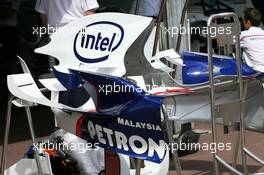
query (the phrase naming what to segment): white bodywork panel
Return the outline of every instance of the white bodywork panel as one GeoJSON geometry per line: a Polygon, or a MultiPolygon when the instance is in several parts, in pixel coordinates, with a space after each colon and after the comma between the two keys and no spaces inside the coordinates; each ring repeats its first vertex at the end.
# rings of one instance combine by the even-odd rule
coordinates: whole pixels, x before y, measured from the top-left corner
{"type": "Polygon", "coordinates": [[[45,97],[41,92],[37,86],[30,73],[25,73],[27,74],[22,74],[8,75],[7,79],[7,83],[9,91],[16,97],[27,101],[32,102],[46,106],[52,107],[52,108],[68,110],[79,112],[85,112],[96,109],[95,108],[93,103],[90,99],[87,103],[78,108],[75,108],[67,106],[57,102],[52,101],[45,97]]]}
{"type": "MultiPolygon", "coordinates": [[[[44,46],[35,50],[35,52],[44,54],[52,56],[58,59],[60,63],[60,65],[65,66],[69,65],[79,67],[91,68],[96,70],[102,68],[102,67],[112,69],[112,75],[121,76],[125,74],[124,56],[129,47],[151,22],[152,18],[145,17],[133,15],[116,13],[101,13],[97,14],[91,15],[72,22],[61,28],[50,36],[51,42],[44,46]],[[91,43],[86,42],[88,47],[84,48],[80,47],[82,40],[77,35],[81,29],[86,29],[85,34],[88,33],[98,38],[99,32],[101,38],[100,42],[105,38],[113,39],[113,46],[117,45],[119,41],[121,41],[120,45],[113,51],[103,50],[106,48],[105,44],[103,49],[99,49],[91,48],[91,43]],[[90,64],[86,64],[86,63],[79,60],[74,52],[74,46],[79,54],[84,57],[88,57],[92,59],[109,55],[108,59],[104,61],[90,64]],[[117,24],[123,27],[123,39],[119,39],[122,35],[122,31],[117,27],[111,24],[108,24],[109,22],[117,24]],[[96,24],[91,26],[87,26],[98,22],[102,22],[102,24],[96,24]],[[112,36],[113,33],[116,33],[115,37],[112,36]],[[76,40],[76,47],[75,44],[75,38],[76,40]]],[[[108,40],[104,40],[106,44],[108,40]]]]}
{"type": "Polygon", "coordinates": [[[5,175],[39,175],[36,163],[37,162],[33,159],[22,159],[20,160],[15,164],[6,170],[5,171],[5,175]]]}

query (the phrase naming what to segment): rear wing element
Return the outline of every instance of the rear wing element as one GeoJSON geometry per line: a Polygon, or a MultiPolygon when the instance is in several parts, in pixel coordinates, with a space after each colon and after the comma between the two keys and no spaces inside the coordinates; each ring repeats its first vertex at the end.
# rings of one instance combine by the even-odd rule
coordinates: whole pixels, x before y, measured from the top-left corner
{"type": "MultiPolygon", "coordinates": [[[[88,71],[90,67],[91,69],[109,68],[108,74],[119,76],[124,75],[126,71],[125,67],[124,58],[127,50],[138,37],[147,27],[152,22],[152,18],[126,14],[116,13],[100,13],[98,14],[90,15],[72,22],[59,29],[53,34],[50,36],[51,40],[48,44],[35,50],[35,52],[52,56],[58,59],[61,66],[66,66],[85,67],[88,71]]],[[[99,72],[96,69],[95,72],[99,72]]]]}

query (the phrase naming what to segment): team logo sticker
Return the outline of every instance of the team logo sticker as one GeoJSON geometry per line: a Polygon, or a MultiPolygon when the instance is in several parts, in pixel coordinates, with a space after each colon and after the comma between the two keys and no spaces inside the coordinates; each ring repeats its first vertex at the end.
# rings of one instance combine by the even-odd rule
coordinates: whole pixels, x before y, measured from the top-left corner
{"type": "Polygon", "coordinates": [[[113,22],[105,21],[100,21],[88,25],[84,28],[79,31],[75,36],[73,48],[75,56],[81,61],[85,63],[96,63],[101,62],[107,60],[110,54],[111,53],[115,51],[119,47],[123,40],[124,36],[124,29],[118,24],[113,22]]]}

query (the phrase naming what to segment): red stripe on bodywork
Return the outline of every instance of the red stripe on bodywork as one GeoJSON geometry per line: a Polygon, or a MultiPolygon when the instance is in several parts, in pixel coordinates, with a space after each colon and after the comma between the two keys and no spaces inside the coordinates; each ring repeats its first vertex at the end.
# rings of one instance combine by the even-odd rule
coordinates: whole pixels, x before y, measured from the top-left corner
{"type": "Polygon", "coordinates": [[[77,121],[76,126],[76,136],[81,137],[81,126],[84,119],[84,118],[83,114],[77,121]]]}
{"type": "Polygon", "coordinates": [[[182,88],[184,89],[172,89],[170,90],[168,89],[164,92],[165,91],[153,93],[155,95],[159,95],[167,93],[189,93],[194,92],[192,90],[187,88],[182,88]]]}

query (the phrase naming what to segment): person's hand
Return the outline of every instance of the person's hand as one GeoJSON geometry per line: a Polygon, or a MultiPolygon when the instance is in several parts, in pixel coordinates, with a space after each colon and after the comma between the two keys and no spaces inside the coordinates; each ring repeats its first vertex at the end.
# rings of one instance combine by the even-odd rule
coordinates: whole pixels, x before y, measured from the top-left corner
{"type": "Polygon", "coordinates": [[[89,10],[84,12],[84,16],[86,16],[91,15],[96,13],[92,10],[89,10]]]}

